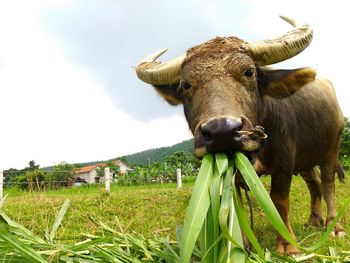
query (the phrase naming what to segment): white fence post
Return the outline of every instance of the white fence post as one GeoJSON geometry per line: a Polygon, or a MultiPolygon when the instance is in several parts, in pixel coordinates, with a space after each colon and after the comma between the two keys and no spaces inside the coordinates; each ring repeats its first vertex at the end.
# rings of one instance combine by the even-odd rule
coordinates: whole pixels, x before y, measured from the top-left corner
{"type": "Polygon", "coordinates": [[[177,189],[182,189],[182,183],[181,170],[179,167],[176,172],[177,184],[177,189]]]}
{"type": "Polygon", "coordinates": [[[3,181],[4,179],[3,174],[3,170],[0,170],[0,200],[4,199],[3,198],[3,181]]]}
{"type": "Polygon", "coordinates": [[[110,179],[111,181],[110,175],[110,171],[109,167],[106,167],[104,171],[105,179],[105,190],[107,194],[110,194],[110,179]]]}

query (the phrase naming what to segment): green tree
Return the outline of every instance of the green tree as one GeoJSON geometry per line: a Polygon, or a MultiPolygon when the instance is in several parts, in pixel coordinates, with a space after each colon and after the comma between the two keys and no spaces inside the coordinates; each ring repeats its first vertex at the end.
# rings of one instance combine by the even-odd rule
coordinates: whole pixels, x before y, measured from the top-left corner
{"type": "Polygon", "coordinates": [[[176,169],[179,167],[184,175],[191,175],[196,172],[199,166],[199,162],[193,155],[188,153],[184,151],[177,151],[166,156],[165,161],[161,162],[156,161],[145,165],[135,165],[133,171],[126,174],[123,180],[125,180],[125,183],[138,184],[154,182],[165,182],[170,180],[174,180],[176,175],[176,169]]]}
{"type": "Polygon", "coordinates": [[[14,168],[11,168],[7,170],[4,170],[3,174],[4,176],[4,185],[8,187],[10,187],[14,186],[16,182],[16,178],[22,173],[21,171],[14,168]]]}
{"type": "Polygon", "coordinates": [[[40,175],[42,171],[39,167],[39,165],[35,164],[35,160],[32,160],[28,162],[29,166],[21,170],[11,169],[5,173],[6,182],[10,185],[17,185],[21,188],[24,189],[33,190],[33,183],[34,181],[38,182],[42,179],[40,179],[40,175]]]}
{"type": "Polygon", "coordinates": [[[39,165],[36,165],[34,160],[31,160],[29,163],[29,167],[25,169],[32,171],[33,171],[39,168],[39,165]]]}
{"type": "Polygon", "coordinates": [[[33,170],[29,170],[25,171],[24,176],[24,177],[26,180],[28,190],[32,190],[36,189],[40,191],[45,189],[45,179],[47,175],[47,173],[45,170],[38,168],[37,168],[33,170]]]}
{"type": "Polygon", "coordinates": [[[197,170],[199,166],[199,162],[193,155],[183,151],[176,151],[166,157],[165,161],[168,166],[168,169],[174,170],[174,171],[178,168],[182,169],[183,174],[189,175],[196,171],[197,170]]]}
{"type": "Polygon", "coordinates": [[[340,156],[340,158],[343,168],[347,170],[350,170],[350,120],[349,118],[345,118],[345,125],[344,130],[341,137],[340,156]]]}
{"type": "Polygon", "coordinates": [[[148,170],[147,166],[136,165],[133,171],[126,174],[124,178],[126,184],[138,184],[143,183],[145,178],[146,178],[147,168],[148,170]]]}
{"type": "Polygon", "coordinates": [[[67,164],[69,163],[62,162],[62,163],[55,165],[50,173],[47,173],[46,176],[45,180],[49,187],[53,187],[55,188],[64,186],[64,187],[73,185],[75,177],[75,167],[71,164],[67,164]]]}

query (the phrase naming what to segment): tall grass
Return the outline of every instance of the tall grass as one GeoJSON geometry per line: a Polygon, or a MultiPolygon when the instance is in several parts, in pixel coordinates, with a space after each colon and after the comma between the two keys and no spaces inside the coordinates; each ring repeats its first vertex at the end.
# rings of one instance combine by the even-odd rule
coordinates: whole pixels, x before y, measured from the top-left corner
{"type": "Polygon", "coordinates": [[[125,231],[119,222],[118,218],[115,219],[118,225],[117,229],[111,228],[101,222],[95,222],[101,229],[101,233],[89,234],[83,234],[85,240],[72,244],[63,244],[56,242],[55,237],[56,231],[60,225],[69,206],[70,201],[66,199],[49,231],[48,227],[44,238],[39,237],[21,225],[11,220],[4,212],[0,212],[0,261],[5,262],[111,262],[178,262],[178,253],[172,248],[173,242],[166,238],[146,238],[139,234],[125,231]]]}
{"type": "MultiPolygon", "coordinates": [[[[63,243],[57,240],[57,233],[63,222],[66,213],[70,208],[70,201],[65,201],[51,224],[45,228],[43,237],[38,236],[23,226],[12,220],[1,208],[5,200],[0,201],[0,260],[7,262],[179,262],[183,263],[199,261],[206,263],[225,262],[299,262],[303,261],[314,262],[350,262],[350,252],[339,251],[329,247],[329,255],[320,255],[312,252],[320,246],[328,236],[332,226],[319,239],[314,245],[308,247],[302,246],[295,242],[288,232],[272,203],[265,188],[255,173],[249,162],[243,154],[237,153],[233,156],[227,156],[223,154],[209,155],[205,156],[189,202],[184,225],[179,234],[179,242],[171,241],[169,237],[162,238],[156,237],[145,237],[141,234],[129,231],[122,226],[116,216],[113,228],[98,220],[88,219],[94,224],[98,226],[100,231],[92,233],[82,234],[81,241],[74,243],[63,243]],[[271,223],[284,238],[308,253],[299,259],[295,259],[278,255],[263,248],[251,229],[246,215],[238,196],[235,186],[237,170],[239,170],[261,208],[271,223]],[[253,249],[249,254],[243,247],[242,229],[252,244],[253,249]]],[[[349,201],[346,201],[344,207],[340,210],[333,224],[342,216],[349,201]]],[[[90,189],[80,189],[85,191],[89,194],[90,189]]]]}

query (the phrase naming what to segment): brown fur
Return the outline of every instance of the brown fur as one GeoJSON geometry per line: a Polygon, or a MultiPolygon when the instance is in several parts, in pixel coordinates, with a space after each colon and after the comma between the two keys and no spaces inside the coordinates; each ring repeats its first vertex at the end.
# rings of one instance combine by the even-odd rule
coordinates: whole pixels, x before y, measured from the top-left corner
{"type": "Polygon", "coordinates": [[[269,83],[265,90],[264,94],[276,98],[284,98],[293,94],[297,91],[303,86],[315,79],[316,74],[314,70],[309,68],[303,68],[295,71],[290,73],[284,78],[271,81],[269,83]]]}

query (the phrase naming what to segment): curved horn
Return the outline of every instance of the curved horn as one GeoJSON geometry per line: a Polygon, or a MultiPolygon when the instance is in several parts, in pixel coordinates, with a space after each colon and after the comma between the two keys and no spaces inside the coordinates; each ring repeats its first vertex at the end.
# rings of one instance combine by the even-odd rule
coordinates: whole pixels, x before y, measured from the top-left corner
{"type": "Polygon", "coordinates": [[[300,24],[293,20],[287,17],[279,16],[284,20],[293,26],[294,28],[293,30],[282,36],[274,39],[262,41],[252,42],[248,43],[247,47],[250,51],[253,58],[257,62],[261,65],[268,65],[280,62],[288,59],[298,54],[304,50],[308,46],[312,40],[313,34],[313,30],[309,25],[305,24],[300,24]]]}
{"type": "Polygon", "coordinates": [[[153,54],[141,60],[139,64],[136,67],[136,71],[138,78],[147,83],[154,85],[159,85],[172,84],[180,81],[180,72],[182,63],[185,59],[186,55],[184,54],[178,57],[167,62],[162,63],[154,61],[168,50],[166,49],[161,49],[153,54]]]}

